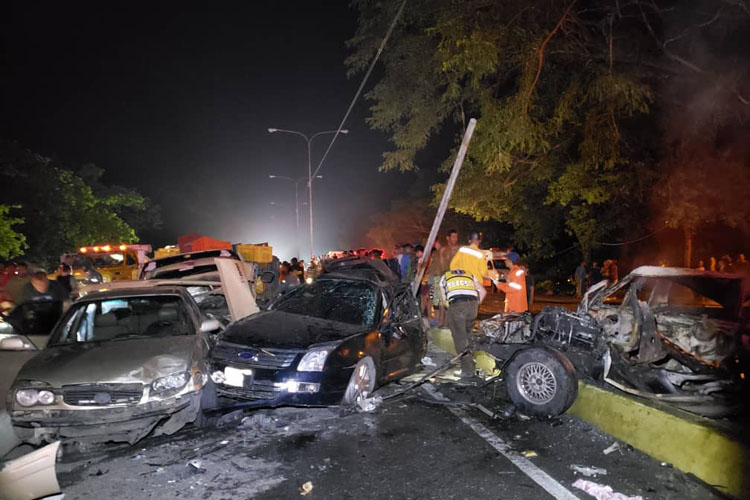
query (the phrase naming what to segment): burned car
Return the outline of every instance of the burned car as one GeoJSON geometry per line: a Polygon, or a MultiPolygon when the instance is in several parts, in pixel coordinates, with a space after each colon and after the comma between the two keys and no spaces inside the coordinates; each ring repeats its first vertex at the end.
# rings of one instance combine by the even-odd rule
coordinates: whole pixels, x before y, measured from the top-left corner
{"type": "Polygon", "coordinates": [[[356,258],[342,260],[332,265],[312,283],[296,287],[274,302],[268,310],[230,325],[222,334],[210,354],[212,379],[220,396],[242,406],[313,405],[355,404],[364,402],[378,386],[410,374],[418,367],[426,348],[426,334],[418,305],[407,284],[401,283],[382,262],[372,262],[356,258]]]}
{"type": "MultiPolygon", "coordinates": [[[[604,281],[589,288],[575,312],[559,307],[546,307],[533,320],[529,314],[493,318],[482,323],[486,349],[504,359],[521,356],[530,343],[559,359],[562,355],[578,375],[603,382],[631,394],[666,403],[704,416],[721,417],[742,410],[747,390],[743,369],[748,355],[742,344],[748,333],[741,317],[743,283],[740,276],[677,268],[645,266],[636,269],[622,280],[610,287],[604,281]]],[[[549,366],[535,367],[541,375],[535,375],[514,361],[508,366],[506,378],[515,380],[517,384],[507,383],[510,397],[516,404],[539,414],[559,413],[560,407],[553,407],[534,391],[534,387],[567,387],[574,384],[558,382],[549,366]]]]}

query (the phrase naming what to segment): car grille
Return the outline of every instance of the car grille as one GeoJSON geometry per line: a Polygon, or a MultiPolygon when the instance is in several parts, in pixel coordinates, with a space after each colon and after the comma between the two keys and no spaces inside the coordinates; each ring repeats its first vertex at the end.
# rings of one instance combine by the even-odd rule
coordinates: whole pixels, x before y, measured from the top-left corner
{"type": "Polygon", "coordinates": [[[234,344],[217,344],[212,353],[212,357],[217,360],[221,360],[235,364],[240,364],[255,368],[279,370],[291,366],[297,356],[307,351],[303,350],[261,348],[246,346],[241,346],[234,344]]]}
{"type": "Polygon", "coordinates": [[[253,380],[252,384],[244,388],[238,388],[224,385],[218,386],[218,392],[222,395],[239,399],[252,400],[272,400],[280,393],[282,389],[274,386],[273,380],[253,380]]]}
{"type": "Polygon", "coordinates": [[[63,386],[62,389],[63,400],[66,404],[76,406],[103,406],[115,404],[126,404],[130,405],[139,403],[143,394],[143,384],[97,384],[95,385],[85,385],[63,386]]]}

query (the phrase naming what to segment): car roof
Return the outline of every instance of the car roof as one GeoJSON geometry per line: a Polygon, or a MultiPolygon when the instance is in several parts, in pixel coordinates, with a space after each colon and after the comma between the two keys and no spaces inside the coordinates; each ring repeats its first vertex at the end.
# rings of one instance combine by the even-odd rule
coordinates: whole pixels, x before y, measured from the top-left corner
{"type": "Polygon", "coordinates": [[[183,287],[177,286],[147,286],[143,287],[114,289],[104,291],[100,291],[85,296],[79,299],[76,303],[89,301],[146,296],[160,296],[177,295],[183,298],[190,298],[189,294],[183,287]]]}
{"type": "Polygon", "coordinates": [[[149,262],[155,263],[159,267],[182,262],[189,260],[194,260],[204,258],[227,257],[232,257],[239,260],[239,255],[232,250],[224,249],[218,250],[208,250],[182,253],[175,255],[163,257],[158,259],[154,259],[149,262]]]}
{"type": "Polygon", "coordinates": [[[711,271],[703,271],[696,269],[673,267],[651,266],[641,266],[631,271],[630,275],[634,276],[655,278],[660,277],[699,277],[723,279],[727,279],[742,280],[742,277],[736,274],[723,273],[711,271]]]}
{"type": "Polygon", "coordinates": [[[334,278],[343,279],[366,280],[377,284],[381,286],[393,285],[399,282],[398,278],[382,260],[376,260],[364,259],[357,257],[341,259],[326,262],[325,271],[318,279],[334,278]]]}

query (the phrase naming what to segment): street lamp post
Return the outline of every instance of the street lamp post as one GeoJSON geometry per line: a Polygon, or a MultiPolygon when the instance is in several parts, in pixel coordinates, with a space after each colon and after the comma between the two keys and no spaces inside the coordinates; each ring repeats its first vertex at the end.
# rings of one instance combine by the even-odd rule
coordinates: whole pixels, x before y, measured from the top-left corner
{"type": "MultiPolygon", "coordinates": [[[[307,145],[308,167],[308,183],[309,199],[308,203],[309,207],[310,229],[310,254],[311,258],[310,263],[314,258],[315,254],[314,249],[313,208],[312,197],[312,184],[313,178],[312,174],[311,151],[311,145],[314,138],[320,135],[327,134],[333,134],[337,133],[336,130],[318,132],[309,136],[301,132],[292,130],[273,128],[268,128],[268,133],[273,133],[280,132],[298,135],[304,139],[307,145]]],[[[347,134],[348,130],[343,129],[338,132],[345,134],[347,134]]]]}
{"type": "MultiPolygon", "coordinates": [[[[300,220],[299,217],[299,195],[298,191],[299,183],[307,179],[305,176],[296,180],[290,177],[286,176],[281,176],[272,174],[267,176],[271,179],[277,179],[286,180],[291,182],[295,184],[295,204],[296,226],[299,231],[300,220]]],[[[318,175],[314,177],[322,180],[323,176],[322,175],[318,175]]]]}

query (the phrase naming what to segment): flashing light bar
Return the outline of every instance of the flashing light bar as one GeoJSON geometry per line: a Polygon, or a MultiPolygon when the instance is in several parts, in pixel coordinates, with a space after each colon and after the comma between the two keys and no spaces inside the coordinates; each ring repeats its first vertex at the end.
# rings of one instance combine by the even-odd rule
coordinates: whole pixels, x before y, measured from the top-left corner
{"type": "Polygon", "coordinates": [[[101,246],[90,246],[88,247],[84,246],[79,248],[79,253],[84,254],[90,252],[96,252],[94,253],[102,252],[123,251],[128,250],[129,246],[125,244],[115,245],[106,244],[101,246]]]}

